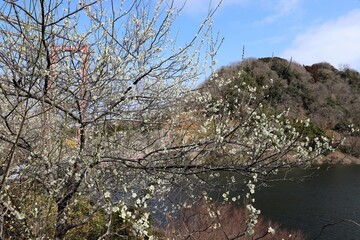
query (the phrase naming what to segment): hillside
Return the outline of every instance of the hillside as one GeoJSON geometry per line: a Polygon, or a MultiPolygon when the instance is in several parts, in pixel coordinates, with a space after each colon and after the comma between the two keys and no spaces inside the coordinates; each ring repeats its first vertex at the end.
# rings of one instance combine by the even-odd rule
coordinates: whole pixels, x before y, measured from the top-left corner
{"type": "MultiPolygon", "coordinates": [[[[358,133],[349,135],[349,125],[353,124],[356,128],[360,126],[360,73],[354,70],[348,68],[339,70],[327,63],[319,63],[309,66],[305,66],[280,58],[274,57],[272,58],[246,59],[240,63],[224,67],[218,70],[218,79],[223,78],[229,78],[233,77],[233,85],[240,84],[245,78],[247,83],[260,89],[267,85],[269,86],[266,93],[263,103],[269,111],[274,111],[279,112],[290,108],[289,117],[303,119],[310,118],[313,124],[313,129],[316,134],[323,134],[330,136],[342,137],[346,136],[345,144],[339,148],[340,152],[358,158],[360,157],[360,136],[358,133]],[[241,79],[235,78],[241,69],[245,75],[241,79]]],[[[236,93],[232,92],[233,87],[227,87],[226,89],[222,89],[215,94],[220,95],[225,94],[237,97],[236,93]]],[[[201,86],[211,85],[210,79],[201,86]]],[[[343,155],[338,152],[337,157],[343,155]]]]}

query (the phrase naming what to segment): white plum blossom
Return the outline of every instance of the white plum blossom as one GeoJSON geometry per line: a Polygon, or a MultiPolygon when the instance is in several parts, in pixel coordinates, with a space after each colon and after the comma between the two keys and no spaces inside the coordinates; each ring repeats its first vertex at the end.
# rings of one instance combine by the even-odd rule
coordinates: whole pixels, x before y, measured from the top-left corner
{"type": "Polygon", "coordinates": [[[268,229],[268,233],[272,234],[273,236],[275,233],[275,229],[274,229],[270,226],[268,229]]]}
{"type": "MultiPolygon", "coordinates": [[[[212,17],[217,9],[209,10],[196,33],[181,44],[177,41],[176,20],[182,10],[164,0],[114,1],[80,1],[76,4],[30,0],[26,1],[3,1],[1,17],[0,70],[0,164],[3,171],[0,181],[1,216],[6,220],[0,222],[0,230],[18,229],[19,239],[65,239],[75,232],[97,225],[93,230],[103,229],[92,237],[99,239],[126,234],[143,239],[155,239],[153,222],[160,219],[176,219],[176,214],[200,200],[214,201],[211,191],[219,191],[221,201],[237,203],[243,200],[248,214],[246,234],[253,234],[260,210],[256,208],[254,194],[266,176],[277,174],[278,170],[295,166],[306,167],[320,154],[333,149],[330,137],[305,138],[296,126],[310,127],[310,120],[294,122],[289,116],[289,110],[278,113],[269,113],[263,100],[270,88],[254,86],[248,73],[243,69],[236,69],[232,77],[215,70],[216,54],[221,43],[212,33],[212,17]],[[233,195],[232,191],[237,184],[242,184],[245,199],[233,195]],[[201,88],[197,84],[208,71],[210,75],[201,88]],[[233,94],[225,94],[229,88],[233,94]]],[[[221,216],[221,212],[208,209],[209,215],[214,219],[221,216]]],[[[214,224],[213,229],[220,229],[222,224],[214,224]]]]}
{"type": "Polygon", "coordinates": [[[110,198],[111,197],[111,193],[108,191],[107,190],[104,194],[105,199],[106,198],[110,198]]]}

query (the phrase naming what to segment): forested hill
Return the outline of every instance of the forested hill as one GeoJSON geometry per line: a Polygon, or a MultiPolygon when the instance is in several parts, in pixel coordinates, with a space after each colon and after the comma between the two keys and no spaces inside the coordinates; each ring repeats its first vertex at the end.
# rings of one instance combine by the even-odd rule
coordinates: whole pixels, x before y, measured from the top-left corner
{"type": "MultiPolygon", "coordinates": [[[[354,70],[347,68],[339,70],[328,63],[317,63],[310,66],[304,66],[297,63],[280,58],[272,57],[273,58],[247,59],[239,63],[224,67],[218,70],[219,77],[224,78],[230,78],[238,74],[241,69],[245,76],[246,81],[259,88],[265,85],[269,85],[266,98],[264,100],[265,107],[266,106],[274,111],[281,111],[290,108],[290,117],[297,118],[310,118],[313,123],[314,130],[343,137],[349,129],[348,125],[352,124],[356,127],[360,127],[360,73],[354,70]]],[[[360,134],[352,134],[352,136],[348,136],[345,145],[339,148],[343,153],[347,153],[358,158],[360,157],[360,134]]],[[[228,88],[228,94],[231,94],[231,88],[228,88]]]]}

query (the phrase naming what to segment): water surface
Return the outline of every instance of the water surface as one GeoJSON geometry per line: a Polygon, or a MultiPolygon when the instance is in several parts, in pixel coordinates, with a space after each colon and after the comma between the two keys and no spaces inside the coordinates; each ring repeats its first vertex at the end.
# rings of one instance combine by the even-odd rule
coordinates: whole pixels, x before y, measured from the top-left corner
{"type": "MultiPolygon", "coordinates": [[[[336,223],[342,220],[347,219],[360,223],[360,165],[349,165],[345,166],[335,166],[328,168],[324,166],[317,172],[317,176],[308,179],[302,182],[297,181],[293,182],[288,181],[271,183],[272,187],[264,188],[256,192],[256,202],[255,206],[262,210],[262,215],[280,223],[284,227],[291,229],[301,229],[304,233],[308,235],[309,239],[313,239],[317,237],[325,225],[336,223]]],[[[339,240],[360,240],[360,227],[347,221],[326,227],[318,239],[339,240]]],[[[301,171],[294,174],[305,175],[311,172],[301,171]]]]}

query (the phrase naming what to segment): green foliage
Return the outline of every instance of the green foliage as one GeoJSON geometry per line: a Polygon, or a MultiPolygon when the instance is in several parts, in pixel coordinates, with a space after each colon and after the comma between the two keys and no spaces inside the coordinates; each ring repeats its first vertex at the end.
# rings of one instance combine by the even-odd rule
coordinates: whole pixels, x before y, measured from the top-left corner
{"type": "MultiPolygon", "coordinates": [[[[55,230],[54,225],[56,213],[55,214],[56,208],[54,202],[43,192],[37,190],[41,185],[38,183],[29,181],[19,184],[16,181],[9,183],[9,189],[6,193],[10,196],[9,200],[18,212],[27,218],[25,219],[19,219],[16,215],[8,213],[4,215],[4,233],[5,239],[37,239],[41,236],[52,236],[55,230]],[[26,229],[30,227],[34,230],[30,232],[26,229]],[[30,186],[34,187],[32,190],[30,186]],[[43,225],[44,222],[48,224],[43,225]]],[[[4,205],[0,204],[0,210],[4,205]]]]}
{"type": "Polygon", "coordinates": [[[73,221],[75,223],[80,219],[82,219],[87,216],[90,216],[89,220],[82,225],[69,231],[65,239],[76,240],[95,240],[104,235],[107,231],[108,227],[108,223],[111,223],[110,228],[110,232],[115,233],[108,236],[103,239],[123,240],[130,239],[134,239],[132,231],[131,225],[127,223],[122,219],[118,213],[111,213],[110,215],[102,209],[98,209],[95,213],[89,213],[94,206],[91,205],[91,201],[85,196],[81,196],[77,199],[77,203],[71,208],[69,215],[69,222],[73,221]]]}
{"type": "Polygon", "coordinates": [[[276,103],[281,103],[284,99],[284,97],[281,90],[285,87],[283,85],[280,81],[276,81],[269,87],[268,96],[268,101],[273,104],[276,103]]]}
{"type": "Polygon", "coordinates": [[[304,137],[308,137],[310,139],[320,138],[320,137],[325,135],[325,133],[324,129],[320,128],[319,126],[312,122],[309,122],[309,125],[306,127],[305,128],[301,122],[295,122],[292,124],[296,129],[296,130],[304,134],[304,137]]]}
{"type": "Polygon", "coordinates": [[[346,79],[346,80],[350,86],[354,88],[359,94],[360,92],[360,73],[354,70],[350,69],[346,69],[346,70],[340,72],[340,74],[341,78],[346,79]]]}

